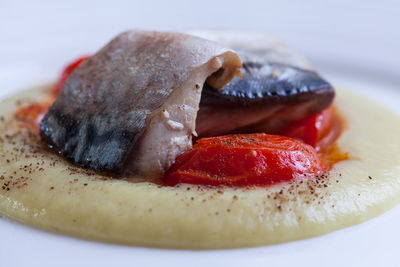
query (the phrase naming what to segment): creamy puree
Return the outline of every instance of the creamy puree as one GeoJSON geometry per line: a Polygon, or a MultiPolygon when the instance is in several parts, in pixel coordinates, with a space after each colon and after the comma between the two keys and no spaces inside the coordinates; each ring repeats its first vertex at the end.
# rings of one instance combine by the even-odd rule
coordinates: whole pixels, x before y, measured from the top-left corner
{"type": "Polygon", "coordinates": [[[336,104],[348,123],[348,128],[337,141],[341,150],[349,152],[350,159],[337,163],[327,176],[312,180],[299,181],[263,188],[216,188],[190,185],[181,185],[177,187],[166,187],[143,181],[129,182],[125,180],[115,179],[78,168],[57,155],[46,150],[37,137],[31,134],[12,118],[16,108],[32,101],[41,101],[48,91],[48,86],[20,93],[2,102],[0,108],[0,212],[20,221],[50,230],[80,237],[131,245],[172,248],[201,249],[230,248],[266,245],[316,236],[365,221],[393,207],[400,199],[400,117],[379,105],[347,91],[337,90],[336,104]]]}

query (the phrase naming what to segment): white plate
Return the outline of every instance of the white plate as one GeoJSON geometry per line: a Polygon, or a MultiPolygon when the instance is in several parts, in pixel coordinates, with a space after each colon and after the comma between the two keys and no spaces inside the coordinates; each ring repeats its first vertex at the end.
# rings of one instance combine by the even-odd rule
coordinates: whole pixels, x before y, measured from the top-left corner
{"type": "MultiPolygon", "coordinates": [[[[399,35],[395,28],[400,24],[398,17],[399,3],[384,3],[337,1],[330,3],[315,1],[293,3],[265,3],[249,1],[218,3],[210,0],[194,3],[172,1],[153,3],[114,1],[112,7],[98,2],[81,4],[75,0],[61,6],[54,5],[54,1],[26,2],[24,8],[17,4],[8,3],[0,16],[0,23],[7,26],[1,31],[0,54],[0,98],[30,86],[53,80],[63,65],[78,55],[96,50],[113,35],[127,28],[177,29],[200,28],[252,28],[272,31],[306,55],[322,74],[336,85],[357,91],[374,99],[400,113],[400,76],[399,35]]],[[[1,217],[0,222],[0,266],[122,266],[147,266],[151,265],[174,266],[289,266],[397,266],[400,217],[400,205],[385,214],[364,223],[315,238],[272,246],[233,250],[191,251],[156,249],[122,246],[78,239],[41,230],[1,217]]]]}
{"type": "MultiPolygon", "coordinates": [[[[117,262],[119,266],[146,266],[151,263],[155,265],[172,266],[223,266],[227,263],[231,266],[250,266],[247,264],[273,264],[273,266],[283,266],[290,264],[313,266],[318,266],[323,260],[323,266],[375,266],[379,264],[389,266],[397,260],[400,218],[400,205],[394,209],[376,218],[362,224],[340,230],[320,237],[277,245],[244,249],[205,251],[191,251],[156,249],[122,246],[78,239],[53,233],[30,227],[6,218],[0,218],[0,241],[2,245],[0,252],[0,263],[8,263],[3,266],[23,266],[28,263],[44,266],[50,266],[55,263],[59,266],[71,266],[87,264],[91,266],[114,266],[117,262]]],[[[398,104],[400,99],[400,91],[384,82],[377,79],[367,79],[347,77],[340,73],[326,72],[325,76],[342,87],[350,88],[363,93],[394,109],[400,114],[400,108],[398,104]]],[[[327,63],[326,69],[330,69],[327,63]]]]}

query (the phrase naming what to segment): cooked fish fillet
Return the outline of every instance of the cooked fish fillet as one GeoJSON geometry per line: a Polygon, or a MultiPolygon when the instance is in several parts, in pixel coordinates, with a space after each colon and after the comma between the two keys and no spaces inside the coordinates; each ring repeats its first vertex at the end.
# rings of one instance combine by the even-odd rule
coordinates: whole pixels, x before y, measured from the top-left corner
{"type": "Polygon", "coordinates": [[[260,132],[277,133],[292,121],[304,118],[320,111],[330,106],[334,97],[334,89],[331,84],[315,72],[310,65],[300,54],[284,45],[274,37],[265,33],[253,32],[197,31],[194,34],[219,42],[235,50],[243,61],[242,78],[236,77],[221,90],[215,90],[210,86],[206,85],[203,91],[196,123],[196,130],[200,137],[221,135],[234,132],[260,132]]]}
{"type": "Polygon", "coordinates": [[[203,85],[206,81],[213,88],[220,89],[236,75],[240,74],[241,61],[236,53],[229,49],[211,41],[185,34],[141,31],[134,30],[120,34],[102,49],[79,66],[67,80],[62,91],[43,119],[40,127],[42,139],[53,148],[77,164],[100,171],[127,172],[147,177],[156,177],[162,175],[163,171],[171,165],[177,155],[190,148],[192,135],[195,134],[195,123],[203,85]]]}

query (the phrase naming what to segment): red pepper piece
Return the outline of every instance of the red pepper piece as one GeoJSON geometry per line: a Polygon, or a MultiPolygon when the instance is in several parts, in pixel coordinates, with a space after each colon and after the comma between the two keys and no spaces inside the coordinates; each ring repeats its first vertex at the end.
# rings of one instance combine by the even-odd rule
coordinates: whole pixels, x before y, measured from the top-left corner
{"type": "Polygon", "coordinates": [[[322,174],[326,169],[314,148],[300,141],[290,138],[281,136],[264,134],[239,134],[199,139],[192,149],[178,157],[175,162],[166,173],[163,179],[166,184],[173,185],[180,183],[198,184],[205,185],[233,185],[238,186],[269,185],[302,177],[309,176],[314,176],[322,174]]]}
{"type": "Polygon", "coordinates": [[[318,151],[322,150],[328,147],[336,140],[340,133],[341,129],[341,124],[339,119],[335,113],[334,108],[331,107],[301,120],[295,121],[290,124],[280,135],[291,137],[302,141],[314,147],[318,151]]]}

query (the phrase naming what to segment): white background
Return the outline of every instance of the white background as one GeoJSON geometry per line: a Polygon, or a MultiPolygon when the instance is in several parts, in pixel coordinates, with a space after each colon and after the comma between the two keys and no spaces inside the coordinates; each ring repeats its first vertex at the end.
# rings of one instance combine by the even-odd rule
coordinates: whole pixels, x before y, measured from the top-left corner
{"type": "Polygon", "coordinates": [[[77,55],[94,51],[99,48],[112,37],[122,31],[133,28],[166,30],[205,29],[241,29],[262,30],[274,33],[287,43],[306,55],[318,67],[319,62],[328,58],[330,63],[342,69],[351,64],[374,75],[384,75],[389,72],[400,74],[400,1],[351,1],[343,0],[328,1],[306,0],[300,1],[278,0],[270,1],[238,0],[222,1],[212,0],[180,1],[176,0],[158,1],[143,0],[139,1],[120,0],[104,1],[83,1],[79,0],[57,1],[16,1],[0,0],[0,78],[23,74],[28,79],[39,79],[38,74],[45,70],[49,77],[57,74],[61,66],[77,55]]]}
{"type": "MultiPolygon", "coordinates": [[[[54,79],[66,63],[78,56],[95,51],[117,33],[133,28],[164,30],[211,29],[236,29],[261,30],[273,33],[308,57],[320,72],[336,84],[343,84],[371,97],[400,112],[400,1],[250,1],[213,1],[209,0],[187,1],[77,1],[14,1],[0,0],[0,96],[7,95],[28,86],[54,79]]],[[[371,221],[317,238],[274,246],[236,250],[194,251],[163,250],[118,246],[71,238],[32,228],[0,217],[0,266],[78,266],[82,265],[97,266],[147,266],[153,264],[168,266],[232,266],[282,266],[286,265],[307,266],[399,266],[397,255],[400,247],[400,207],[393,210],[371,221]]]]}

